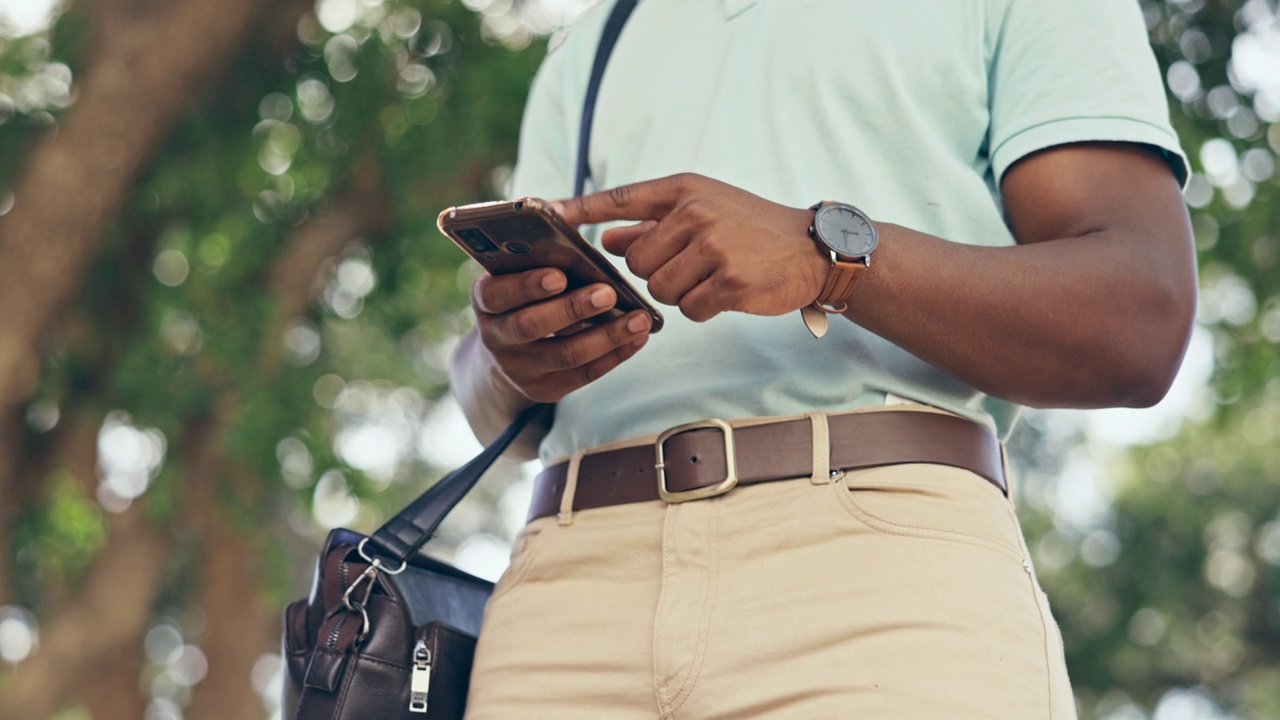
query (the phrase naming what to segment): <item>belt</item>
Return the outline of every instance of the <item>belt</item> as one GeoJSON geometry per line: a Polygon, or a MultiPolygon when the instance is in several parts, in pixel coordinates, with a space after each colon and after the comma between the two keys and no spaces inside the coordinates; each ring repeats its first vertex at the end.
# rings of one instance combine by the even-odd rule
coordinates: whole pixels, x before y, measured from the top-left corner
{"type": "MultiPolygon", "coordinates": [[[[661,499],[674,503],[725,494],[735,486],[812,476],[814,459],[813,422],[807,415],[770,422],[734,426],[722,420],[707,420],[674,427],[658,436],[657,441],[584,454],[578,462],[576,486],[573,491],[572,510],[580,510],[661,499]]],[[[827,416],[830,473],[905,463],[931,463],[963,468],[979,475],[1007,495],[1003,450],[995,436],[983,426],[953,415],[917,410],[885,410],[827,416]]],[[[529,520],[559,514],[572,460],[547,467],[535,479],[529,520]]]]}

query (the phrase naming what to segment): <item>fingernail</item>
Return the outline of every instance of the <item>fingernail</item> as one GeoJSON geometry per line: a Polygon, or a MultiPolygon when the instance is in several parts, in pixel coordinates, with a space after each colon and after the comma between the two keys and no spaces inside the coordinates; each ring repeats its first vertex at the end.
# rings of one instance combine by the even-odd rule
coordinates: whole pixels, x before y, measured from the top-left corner
{"type": "Polygon", "coordinates": [[[601,288],[592,292],[590,296],[590,300],[593,306],[597,308],[604,309],[612,306],[614,300],[612,291],[605,288],[601,288]]]}
{"type": "Polygon", "coordinates": [[[563,214],[565,208],[562,202],[556,201],[552,201],[550,204],[553,210],[558,214],[563,214]]]}
{"type": "Polygon", "coordinates": [[[648,317],[642,314],[630,317],[627,323],[627,328],[630,332],[637,333],[648,329],[650,324],[648,317]]]}
{"type": "Polygon", "coordinates": [[[549,273],[541,279],[541,285],[544,290],[551,293],[562,291],[566,285],[565,278],[557,273],[549,273]]]}

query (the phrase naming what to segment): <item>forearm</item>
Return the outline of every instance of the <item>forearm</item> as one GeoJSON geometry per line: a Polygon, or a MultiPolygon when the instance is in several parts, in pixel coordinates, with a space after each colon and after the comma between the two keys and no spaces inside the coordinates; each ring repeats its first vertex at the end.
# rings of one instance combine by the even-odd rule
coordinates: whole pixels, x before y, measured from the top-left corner
{"type": "MultiPolygon", "coordinates": [[[[992,396],[1035,406],[1089,407],[1152,404],[1164,395],[1180,363],[1194,318],[1196,274],[1189,222],[1179,186],[1160,155],[1143,146],[1101,143],[1053,147],[1019,160],[1003,175],[1001,200],[1016,247],[983,247],[980,238],[938,238],[879,221],[880,244],[848,302],[847,318],[992,396]]],[[[809,304],[822,293],[831,258],[808,237],[813,212],[778,204],[716,180],[683,173],[562,202],[561,211],[572,224],[635,219],[646,223],[606,232],[601,242],[611,252],[624,256],[631,271],[646,280],[651,295],[699,323],[727,311],[779,316],[809,304]]]]}
{"type": "Polygon", "coordinates": [[[1180,264],[1151,257],[1151,245],[1107,231],[1013,247],[983,247],[954,243],[897,226],[880,223],[881,245],[850,301],[847,317],[983,392],[1018,403],[1036,406],[1087,407],[1151,405],[1165,394],[1185,349],[1195,308],[1195,276],[1180,264]]]}

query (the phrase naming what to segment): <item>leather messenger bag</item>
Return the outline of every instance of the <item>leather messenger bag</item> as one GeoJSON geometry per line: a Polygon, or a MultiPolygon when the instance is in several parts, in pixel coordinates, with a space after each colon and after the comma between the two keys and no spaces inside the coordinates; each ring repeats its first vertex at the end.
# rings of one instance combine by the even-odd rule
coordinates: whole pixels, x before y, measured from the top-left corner
{"type": "Polygon", "coordinates": [[[494,584],[421,553],[421,548],[440,523],[528,423],[548,410],[550,406],[531,407],[476,458],[437,483],[369,537],[343,528],[331,532],[319,556],[311,594],[285,609],[283,647],[286,670],[282,717],[298,720],[390,720],[400,719],[459,720],[463,717],[473,655],[485,605],[494,584]]]}

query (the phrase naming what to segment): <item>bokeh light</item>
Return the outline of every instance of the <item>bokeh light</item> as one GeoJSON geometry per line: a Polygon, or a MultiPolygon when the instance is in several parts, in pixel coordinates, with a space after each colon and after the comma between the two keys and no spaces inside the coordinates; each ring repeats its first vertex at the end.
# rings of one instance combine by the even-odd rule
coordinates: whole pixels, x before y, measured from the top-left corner
{"type": "Polygon", "coordinates": [[[1150,720],[1241,720],[1237,715],[1225,711],[1200,690],[1178,688],[1167,691],[1160,699],[1150,720]]]}
{"type": "Polygon", "coordinates": [[[36,618],[24,608],[10,605],[0,606],[0,660],[14,664],[22,662],[36,650],[39,644],[39,633],[36,618]]]}
{"type": "Polygon", "coordinates": [[[104,509],[113,512],[122,512],[129,508],[133,500],[143,495],[159,472],[165,457],[167,443],[164,435],[158,429],[135,427],[130,415],[122,411],[112,411],[105,419],[99,432],[97,444],[98,452],[99,483],[97,497],[104,509]]]}
{"type": "Polygon", "coordinates": [[[318,358],[322,347],[321,335],[317,326],[309,320],[304,318],[295,318],[287,323],[283,331],[282,342],[285,353],[284,358],[287,363],[298,367],[309,365],[318,358]]]}
{"type": "Polygon", "coordinates": [[[325,530],[350,525],[358,515],[360,508],[360,501],[352,492],[344,474],[337,470],[329,470],[323,474],[315,485],[312,501],[312,516],[317,525],[325,530]]]}
{"type": "Polygon", "coordinates": [[[1280,19],[1265,0],[1249,0],[1241,10],[1240,17],[1247,27],[1246,31],[1236,36],[1232,43],[1231,80],[1241,91],[1255,94],[1255,106],[1269,123],[1280,120],[1280,85],[1280,25],[1280,19]]]}
{"type": "Polygon", "coordinates": [[[203,334],[198,320],[193,313],[178,309],[170,309],[165,312],[161,319],[159,331],[161,337],[172,352],[178,355],[195,355],[200,351],[203,345],[203,334]]]}
{"type": "Polygon", "coordinates": [[[181,251],[174,249],[169,249],[159,252],[153,264],[153,272],[158,281],[169,287],[176,287],[184,283],[189,274],[190,266],[186,255],[181,251]]]}
{"type": "Polygon", "coordinates": [[[341,33],[349,29],[360,17],[362,4],[361,0],[319,0],[316,5],[316,15],[323,28],[332,33],[341,33]]]}
{"type": "Polygon", "coordinates": [[[58,425],[61,415],[61,411],[57,403],[50,400],[41,399],[32,402],[28,407],[25,418],[27,426],[37,433],[45,433],[53,429],[58,425]]]}
{"type": "Polygon", "coordinates": [[[304,488],[310,486],[313,480],[314,463],[311,455],[305,444],[299,439],[295,437],[290,437],[282,440],[277,444],[276,453],[280,465],[282,477],[288,486],[294,488],[304,488]]]}
{"type": "Polygon", "coordinates": [[[46,29],[61,8],[64,0],[0,0],[0,36],[20,37],[40,32],[46,29]]]}
{"type": "Polygon", "coordinates": [[[340,318],[353,319],[363,310],[365,297],[376,287],[377,276],[372,267],[371,255],[366,248],[356,245],[347,251],[332,274],[332,278],[324,290],[323,299],[328,309],[340,318]]]}
{"type": "Polygon", "coordinates": [[[284,662],[280,655],[273,653],[265,653],[255,661],[250,674],[250,678],[253,689],[261,697],[264,708],[269,717],[276,718],[280,717],[280,712],[284,678],[284,662]]]}

